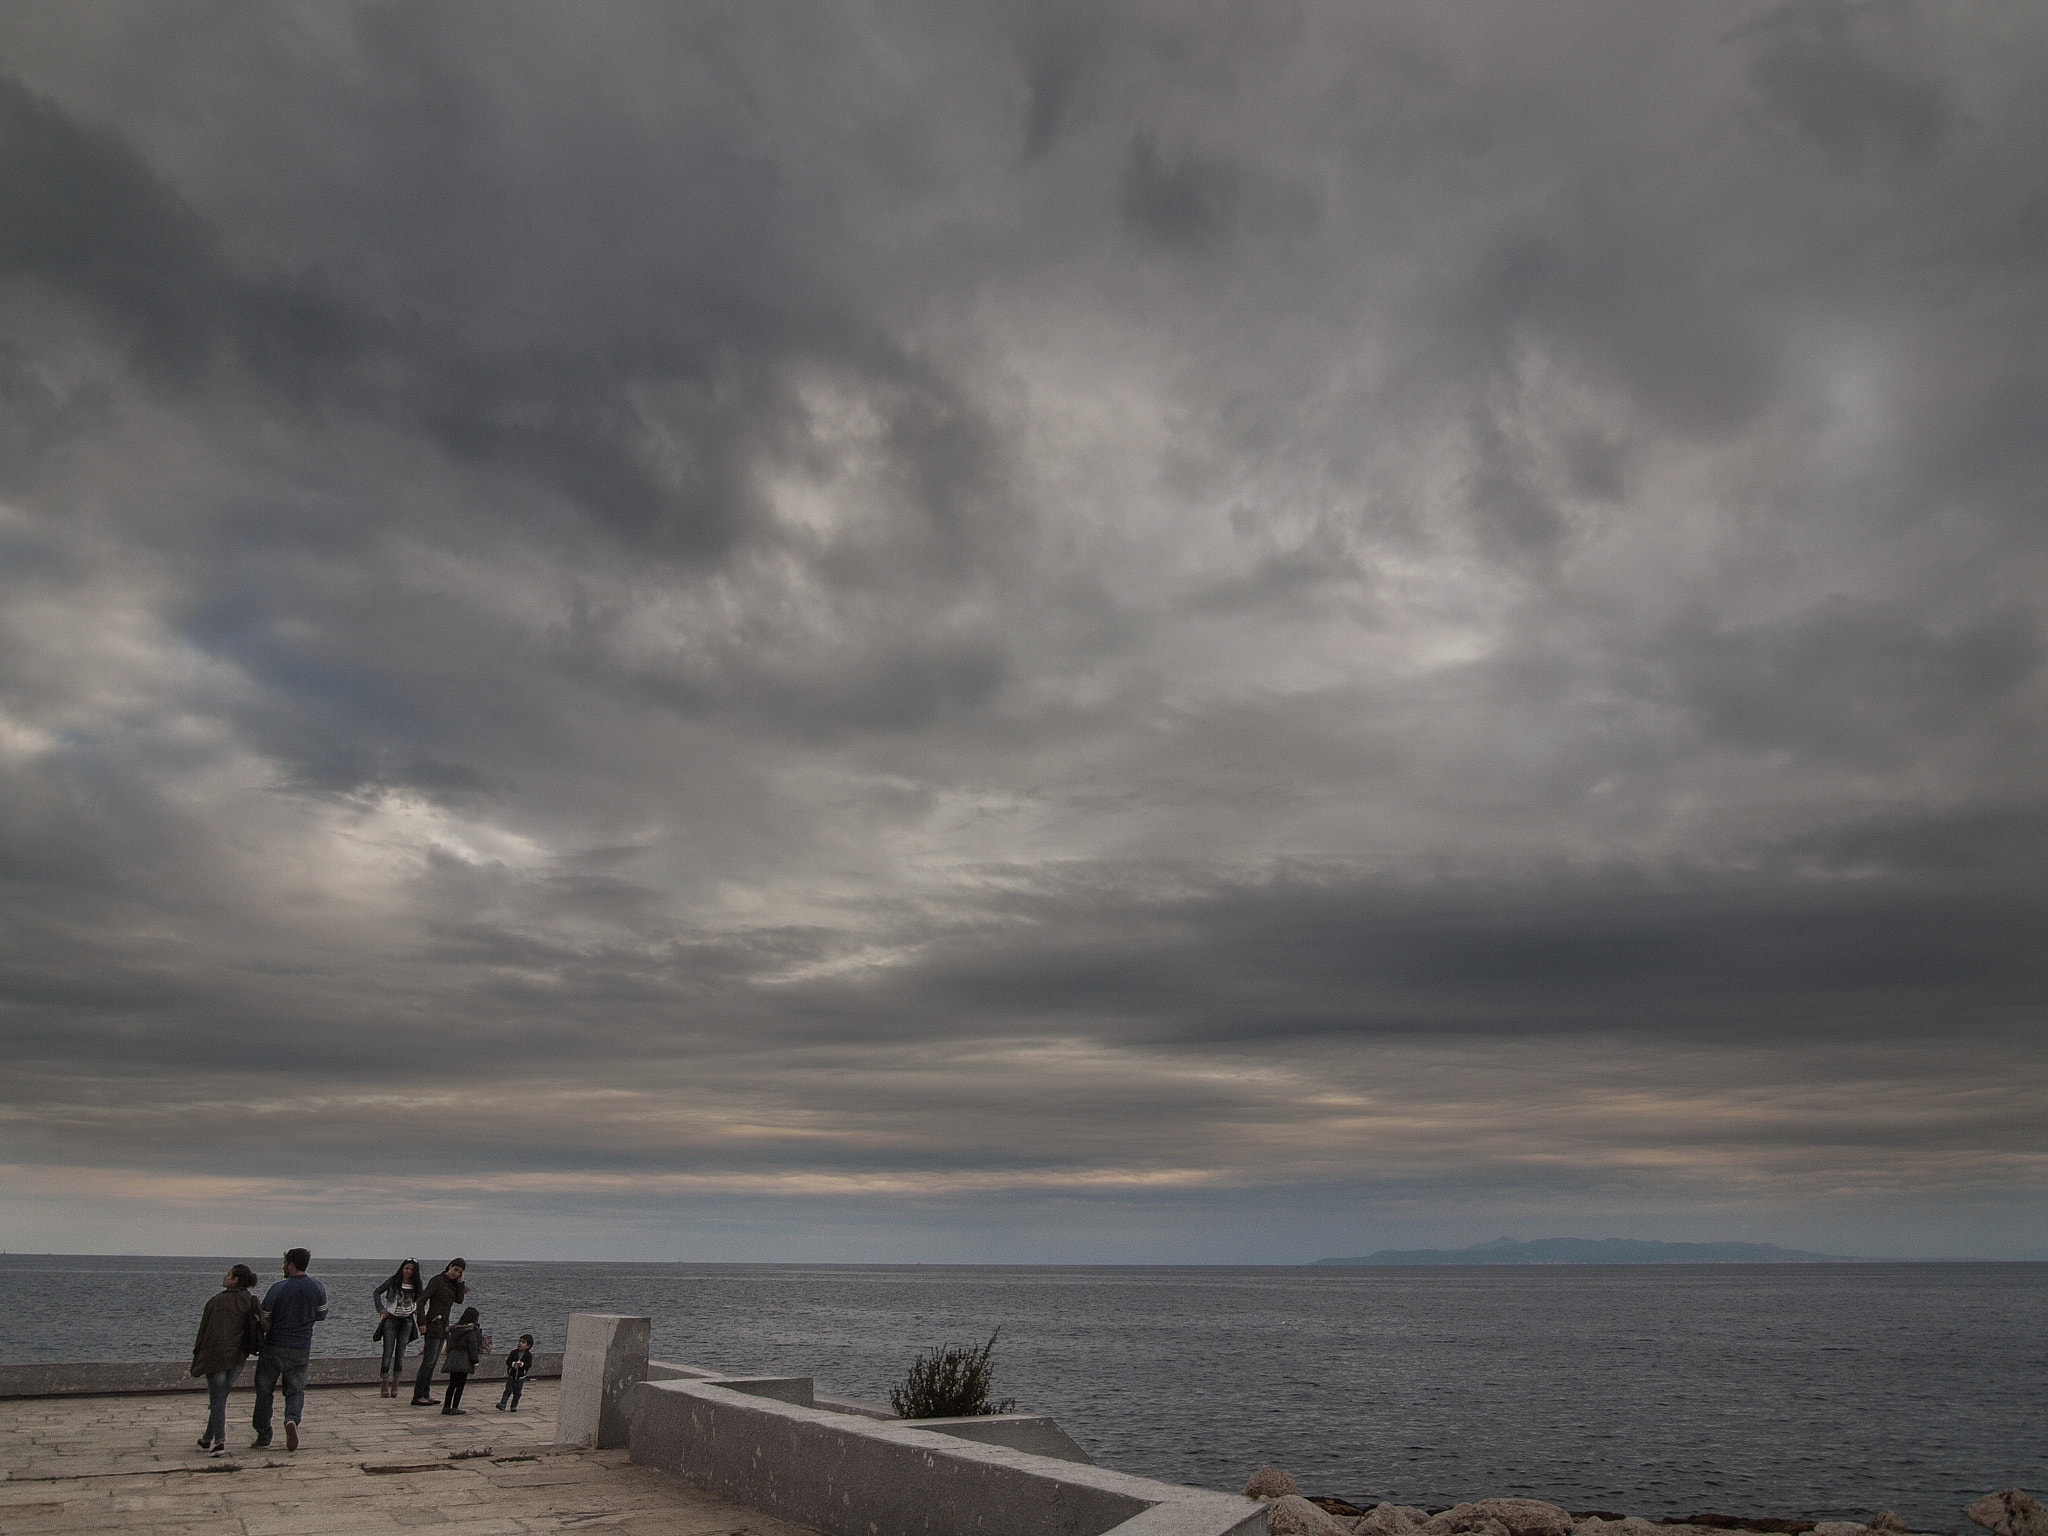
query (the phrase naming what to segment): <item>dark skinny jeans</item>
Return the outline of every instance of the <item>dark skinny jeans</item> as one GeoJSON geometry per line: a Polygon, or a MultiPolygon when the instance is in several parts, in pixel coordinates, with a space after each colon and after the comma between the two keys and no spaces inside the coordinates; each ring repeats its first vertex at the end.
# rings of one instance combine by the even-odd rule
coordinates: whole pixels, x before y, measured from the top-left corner
{"type": "Polygon", "coordinates": [[[403,1359],[409,1340],[407,1336],[412,1329],[406,1319],[392,1319],[387,1324],[381,1337],[382,1353],[380,1375],[394,1377],[402,1374],[403,1359]]]}
{"type": "Polygon", "coordinates": [[[428,1336],[423,1339],[421,1363],[414,1385],[413,1401],[417,1403],[430,1398],[434,1372],[446,1345],[445,1337],[428,1336]]]}
{"type": "Polygon", "coordinates": [[[210,1373],[206,1377],[209,1396],[209,1414],[203,1439],[214,1445],[224,1444],[226,1410],[228,1398],[242,1367],[238,1364],[228,1370],[210,1373]]]}

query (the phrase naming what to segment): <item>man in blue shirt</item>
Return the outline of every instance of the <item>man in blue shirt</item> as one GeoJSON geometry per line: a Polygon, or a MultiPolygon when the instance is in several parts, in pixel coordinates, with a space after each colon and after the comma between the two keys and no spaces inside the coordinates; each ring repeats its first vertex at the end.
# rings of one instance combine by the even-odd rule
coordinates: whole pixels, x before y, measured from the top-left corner
{"type": "Polygon", "coordinates": [[[289,1250],[283,1257],[284,1279],[272,1285],[261,1305],[268,1324],[254,1379],[253,1449],[270,1445],[273,1395],[281,1378],[285,1395],[285,1429],[287,1450],[297,1451],[314,1325],[326,1318],[328,1299],[324,1286],[304,1273],[310,1262],[310,1251],[302,1247],[289,1250]]]}

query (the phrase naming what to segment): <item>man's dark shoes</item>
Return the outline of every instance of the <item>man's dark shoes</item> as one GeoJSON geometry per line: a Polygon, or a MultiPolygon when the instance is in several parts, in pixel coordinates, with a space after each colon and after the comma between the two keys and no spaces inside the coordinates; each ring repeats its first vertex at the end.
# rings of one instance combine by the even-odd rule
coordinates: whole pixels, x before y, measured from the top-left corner
{"type": "Polygon", "coordinates": [[[271,1442],[268,1438],[259,1438],[251,1441],[250,1449],[266,1449],[270,1446],[271,1442]]]}
{"type": "Polygon", "coordinates": [[[297,1423],[287,1420],[285,1424],[286,1446],[288,1451],[295,1452],[299,1447],[299,1432],[297,1423]]]}
{"type": "Polygon", "coordinates": [[[430,1397],[415,1396],[411,1401],[411,1406],[437,1406],[440,1400],[430,1397]]]}
{"type": "Polygon", "coordinates": [[[198,1448],[204,1451],[210,1451],[213,1447],[213,1443],[209,1436],[202,1435],[197,1442],[198,1448]]]}

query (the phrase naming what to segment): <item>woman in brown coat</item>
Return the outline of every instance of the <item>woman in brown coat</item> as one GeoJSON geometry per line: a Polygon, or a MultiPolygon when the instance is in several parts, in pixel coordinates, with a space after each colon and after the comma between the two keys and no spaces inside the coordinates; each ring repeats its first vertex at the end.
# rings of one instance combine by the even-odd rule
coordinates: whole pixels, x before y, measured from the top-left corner
{"type": "Polygon", "coordinates": [[[222,1278],[222,1289],[206,1302],[195,1341],[190,1374],[206,1378],[209,1392],[209,1419],[197,1445],[217,1456],[224,1455],[225,1414],[228,1395],[250,1350],[250,1317],[257,1318],[256,1331],[260,1332],[262,1315],[259,1301],[251,1294],[258,1277],[248,1265],[236,1264],[222,1278]]]}

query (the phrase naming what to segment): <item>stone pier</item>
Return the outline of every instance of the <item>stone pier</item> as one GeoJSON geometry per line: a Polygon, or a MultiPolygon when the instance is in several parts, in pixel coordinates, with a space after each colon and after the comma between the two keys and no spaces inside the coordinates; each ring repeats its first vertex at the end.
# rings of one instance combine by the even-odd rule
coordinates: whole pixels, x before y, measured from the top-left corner
{"type": "Polygon", "coordinates": [[[248,1450],[251,1366],[229,1405],[230,1456],[216,1461],[195,1446],[205,1421],[206,1397],[182,1394],[0,1399],[0,1534],[38,1536],[117,1532],[125,1536],[385,1536],[434,1526],[453,1536],[595,1531],[616,1536],[816,1536],[804,1528],[697,1490],[662,1471],[630,1465],[627,1451],[554,1445],[559,1386],[551,1380],[529,1383],[518,1414],[494,1412],[499,1387],[473,1381],[462,1417],[379,1397],[376,1386],[317,1388],[309,1392],[299,1452],[248,1450]]]}

